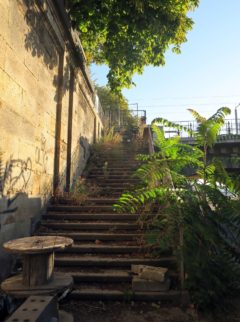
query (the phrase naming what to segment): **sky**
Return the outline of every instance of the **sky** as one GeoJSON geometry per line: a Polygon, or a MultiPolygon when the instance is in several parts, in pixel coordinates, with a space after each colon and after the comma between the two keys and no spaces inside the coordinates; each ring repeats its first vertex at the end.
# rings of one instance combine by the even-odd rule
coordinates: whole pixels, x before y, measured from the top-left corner
{"type": "MultiPolygon", "coordinates": [[[[189,14],[193,19],[195,23],[193,29],[187,35],[188,41],[182,45],[180,55],[175,54],[170,51],[166,53],[166,63],[164,67],[145,67],[143,75],[136,75],[132,78],[136,85],[130,89],[124,89],[123,92],[129,103],[131,108],[135,108],[137,102],[139,109],[145,109],[147,113],[147,123],[150,123],[154,118],[159,117],[166,118],[172,121],[178,121],[191,120],[192,116],[187,110],[187,108],[194,108],[202,115],[208,117],[212,115],[217,109],[223,106],[228,106],[232,111],[230,118],[234,118],[234,110],[236,106],[240,101],[240,20],[239,16],[240,10],[240,0],[200,0],[200,5],[193,13],[189,14]]],[[[91,68],[92,75],[99,85],[106,85],[107,81],[106,75],[109,69],[105,66],[97,66],[93,65],[91,68]]],[[[238,113],[240,116],[240,107],[238,113]]]]}

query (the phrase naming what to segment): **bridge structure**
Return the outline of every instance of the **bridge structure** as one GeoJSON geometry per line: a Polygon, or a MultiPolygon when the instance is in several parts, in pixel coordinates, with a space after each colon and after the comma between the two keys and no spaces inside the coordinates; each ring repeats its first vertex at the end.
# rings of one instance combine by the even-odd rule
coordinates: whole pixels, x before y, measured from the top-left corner
{"type": "MultiPolygon", "coordinates": [[[[226,119],[224,124],[221,129],[216,142],[214,146],[209,150],[209,157],[212,158],[216,157],[220,159],[223,163],[227,171],[234,173],[240,173],[240,122],[236,121],[236,119],[226,119]]],[[[171,137],[175,135],[179,135],[181,139],[181,142],[192,145],[195,144],[195,139],[193,134],[197,129],[198,123],[193,120],[188,121],[180,121],[173,122],[180,125],[189,130],[187,131],[181,130],[177,130],[174,128],[168,127],[164,127],[165,137],[171,137]]]]}

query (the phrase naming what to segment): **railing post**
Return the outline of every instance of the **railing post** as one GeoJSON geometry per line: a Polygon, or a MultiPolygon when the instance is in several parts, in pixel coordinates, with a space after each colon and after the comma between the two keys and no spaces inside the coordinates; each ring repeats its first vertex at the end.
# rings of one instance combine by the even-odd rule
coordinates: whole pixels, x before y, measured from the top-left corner
{"type": "Polygon", "coordinates": [[[238,134],[238,117],[237,108],[240,106],[240,102],[235,108],[235,122],[236,130],[236,134],[238,134]]]}

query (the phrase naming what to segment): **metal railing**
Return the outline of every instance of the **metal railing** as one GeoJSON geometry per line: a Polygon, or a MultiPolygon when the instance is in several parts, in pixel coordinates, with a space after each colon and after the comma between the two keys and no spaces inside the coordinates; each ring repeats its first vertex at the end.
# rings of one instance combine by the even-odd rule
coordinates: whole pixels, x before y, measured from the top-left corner
{"type": "Polygon", "coordinates": [[[102,115],[102,119],[105,126],[105,127],[109,128],[113,127],[118,128],[126,127],[129,123],[130,121],[135,119],[136,121],[136,125],[145,124],[146,124],[146,110],[122,110],[119,108],[106,110],[104,113],[99,100],[95,99],[95,107],[100,115],[102,115]]]}
{"type": "MultiPolygon", "coordinates": [[[[177,129],[172,127],[168,127],[164,126],[162,127],[166,136],[167,137],[171,137],[175,135],[179,135],[182,138],[188,138],[192,136],[191,133],[193,133],[197,131],[198,124],[197,122],[193,120],[188,120],[190,121],[175,121],[173,122],[182,126],[188,130],[189,131],[179,130],[177,129]]],[[[236,119],[226,119],[224,124],[221,129],[219,135],[221,136],[238,135],[239,133],[240,126],[240,122],[236,123],[236,119]]]]}

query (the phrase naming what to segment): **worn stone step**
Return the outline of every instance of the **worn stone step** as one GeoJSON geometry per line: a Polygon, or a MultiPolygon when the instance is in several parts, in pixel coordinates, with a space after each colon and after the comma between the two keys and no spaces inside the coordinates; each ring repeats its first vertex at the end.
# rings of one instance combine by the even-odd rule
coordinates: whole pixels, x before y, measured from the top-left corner
{"type": "Polygon", "coordinates": [[[147,252],[145,251],[149,248],[147,247],[136,246],[120,245],[108,245],[102,244],[98,245],[94,244],[88,244],[90,243],[86,244],[82,244],[78,245],[75,244],[71,247],[67,248],[63,250],[59,250],[58,253],[64,253],[85,254],[89,253],[102,254],[130,254],[135,253],[135,254],[147,252]]]}
{"type": "MultiPolygon", "coordinates": [[[[109,221],[135,221],[139,219],[141,215],[135,214],[126,214],[108,213],[104,214],[96,213],[74,213],[56,212],[52,211],[43,215],[43,219],[46,220],[64,220],[69,221],[73,220],[90,221],[104,221],[102,220],[109,221]]],[[[153,214],[149,215],[148,214],[148,218],[154,218],[153,214]]]]}
{"type": "MultiPolygon", "coordinates": [[[[92,284],[101,283],[105,283],[105,287],[107,286],[106,283],[127,283],[132,282],[133,277],[134,277],[133,273],[129,270],[125,268],[106,269],[102,268],[92,269],[89,270],[89,267],[85,268],[85,270],[81,269],[69,270],[68,268],[64,267],[58,267],[57,270],[61,272],[72,276],[73,277],[75,286],[87,282],[92,284]]],[[[168,276],[171,280],[177,280],[178,278],[176,271],[169,271],[168,276]]]]}
{"type": "Polygon", "coordinates": [[[162,257],[157,259],[147,258],[123,258],[95,256],[72,256],[68,255],[57,254],[55,261],[56,266],[81,267],[108,267],[106,268],[115,267],[128,267],[130,268],[132,264],[142,264],[146,265],[159,266],[171,268],[176,268],[176,258],[172,256],[166,257],[162,257]]]}
{"type": "Polygon", "coordinates": [[[52,205],[48,206],[48,211],[63,212],[77,212],[79,213],[84,212],[88,212],[92,213],[97,212],[101,213],[102,212],[113,212],[113,208],[112,205],[61,205],[55,204],[57,205],[52,205]]]}
{"type": "Polygon", "coordinates": [[[93,287],[93,288],[88,287],[75,289],[75,290],[69,294],[69,298],[76,300],[86,300],[97,301],[101,300],[110,301],[137,301],[152,302],[156,302],[160,301],[163,304],[179,305],[183,304],[186,305],[189,303],[189,299],[188,292],[183,292],[176,290],[172,290],[165,292],[133,292],[131,289],[122,291],[123,290],[117,290],[105,289],[93,287]]]}
{"type": "MultiPolygon", "coordinates": [[[[117,202],[118,198],[107,198],[101,197],[103,198],[97,197],[95,198],[89,197],[82,201],[81,200],[81,204],[86,205],[111,205],[117,202]]],[[[73,205],[77,203],[77,200],[72,197],[58,197],[53,200],[52,198],[51,205],[59,204],[62,205],[73,205]]]]}
{"type": "Polygon", "coordinates": [[[97,164],[104,164],[106,161],[109,164],[122,164],[126,165],[130,164],[139,164],[139,162],[140,161],[136,160],[136,156],[129,155],[129,156],[116,157],[110,156],[104,156],[97,158],[94,159],[94,163],[97,164]]]}
{"type": "MultiPolygon", "coordinates": [[[[138,178],[134,178],[133,176],[129,176],[125,177],[123,175],[115,176],[115,177],[113,176],[112,178],[111,174],[109,175],[102,176],[99,178],[98,176],[97,179],[102,181],[105,182],[135,182],[139,181],[138,178]]],[[[90,182],[94,181],[95,177],[91,177],[93,178],[88,178],[89,182],[90,182]]]]}
{"type": "Polygon", "coordinates": [[[113,184],[117,186],[118,185],[133,184],[139,182],[139,179],[133,178],[121,178],[115,179],[110,177],[102,178],[97,177],[95,178],[89,179],[89,182],[97,182],[97,185],[101,184],[110,185],[108,184],[112,185],[113,184]]]}
{"type": "Polygon", "coordinates": [[[104,272],[74,272],[68,271],[68,274],[72,276],[74,280],[74,284],[84,283],[88,282],[93,283],[130,283],[132,279],[132,274],[128,271],[123,271],[121,270],[117,271],[107,270],[104,272]]]}
{"type": "Polygon", "coordinates": [[[116,194],[119,193],[121,194],[123,191],[127,191],[131,189],[131,186],[121,185],[123,186],[113,186],[115,185],[107,186],[103,185],[102,184],[100,193],[107,193],[108,191],[109,195],[110,196],[114,196],[114,198],[116,194]]]}
{"type": "Polygon", "coordinates": [[[103,163],[107,162],[110,164],[117,164],[123,165],[130,165],[134,164],[135,165],[140,163],[140,161],[136,160],[136,156],[128,155],[120,157],[115,157],[104,155],[106,156],[102,156],[96,157],[94,159],[94,164],[98,164],[100,163],[105,164],[103,163]]]}
{"type": "Polygon", "coordinates": [[[38,232],[38,235],[45,236],[43,235],[48,236],[48,235],[53,236],[63,236],[71,238],[75,241],[95,241],[97,240],[106,242],[119,241],[137,241],[137,240],[142,238],[142,234],[136,233],[95,233],[97,232],[91,233],[87,233],[80,232],[82,233],[74,232],[50,232],[46,231],[48,232],[38,232]]]}
{"type": "Polygon", "coordinates": [[[107,167],[107,169],[102,165],[100,166],[95,166],[90,169],[89,172],[91,171],[92,172],[96,171],[99,172],[103,172],[107,170],[108,171],[112,173],[115,172],[121,173],[126,172],[131,172],[133,173],[136,169],[138,167],[129,165],[130,166],[125,165],[119,166],[121,165],[112,165],[107,167]]]}
{"type": "Polygon", "coordinates": [[[98,172],[100,173],[96,174],[92,174],[88,175],[87,179],[96,179],[96,178],[100,180],[107,179],[115,180],[122,179],[127,180],[132,179],[132,177],[133,173],[125,174],[120,174],[122,173],[117,174],[113,174],[109,172],[105,173],[106,174],[98,172]]]}
{"type": "Polygon", "coordinates": [[[133,165],[133,164],[135,165],[140,163],[140,161],[132,158],[131,157],[129,161],[128,162],[127,157],[119,159],[115,159],[106,157],[100,157],[102,158],[92,160],[92,161],[89,165],[89,167],[96,167],[104,165],[106,166],[113,167],[119,166],[117,167],[129,167],[133,165]],[[123,160],[124,159],[126,160],[123,160]]]}
{"type": "MultiPolygon", "coordinates": [[[[120,175],[131,176],[134,172],[134,170],[127,168],[129,169],[122,169],[108,168],[107,171],[108,174],[112,176],[122,176],[120,175]]],[[[100,175],[103,176],[106,174],[106,170],[104,170],[101,168],[94,168],[88,171],[88,176],[100,175]]]]}
{"type": "Polygon", "coordinates": [[[77,231],[84,230],[94,231],[103,230],[113,230],[111,231],[121,230],[125,231],[126,230],[140,230],[140,226],[138,224],[132,223],[122,223],[114,222],[110,223],[104,222],[99,223],[91,222],[76,222],[72,223],[66,222],[65,223],[61,222],[52,222],[44,221],[43,220],[42,225],[51,229],[62,230],[79,230],[77,231]]]}
{"type": "Polygon", "coordinates": [[[122,182],[108,182],[100,181],[96,180],[96,185],[102,189],[119,189],[116,191],[120,191],[126,189],[132,189],[136,183],[137,182],[128,182],[130,181],[122,182]]]}

